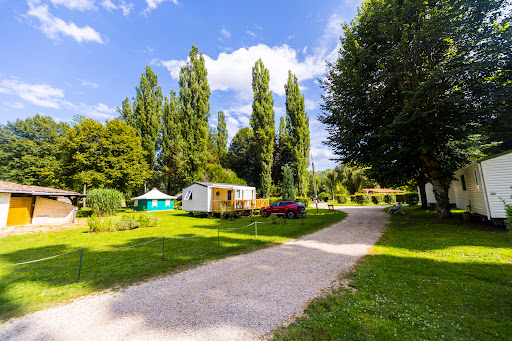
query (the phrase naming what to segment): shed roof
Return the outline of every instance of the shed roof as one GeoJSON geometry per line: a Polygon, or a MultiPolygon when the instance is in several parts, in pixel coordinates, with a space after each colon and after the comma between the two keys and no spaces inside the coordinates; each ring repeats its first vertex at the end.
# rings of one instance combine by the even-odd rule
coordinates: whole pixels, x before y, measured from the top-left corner
{"type": "Polygon", "coordinates": [[[138,197],[131,198],[131,200],[142,200],[147,199],[145,200],[165,199],[176,199],[178,198],[174,196],[170,196],[161,192],[158,189],[154,188],[152,190],[138,197]]]}
{"type": "Polygon", "coordinates": [[[83,196],[85,195],[75,192],[58,189],[36,186],[23,185],[4,181],[0,181],[0,193],[17,193],[21,194],[44,195],[67,196],[83,196]]]}
{"type": "Polygon", "coordinates": [[[194,184],[197,184],[206,187],[213,187],[217,186],[222,187],[237,187],[256,188],[252,186],[251,186],[236,184],[222,183],[204,182],[195,182],[184,188],[186,188],[189,187],[194,184]]]}

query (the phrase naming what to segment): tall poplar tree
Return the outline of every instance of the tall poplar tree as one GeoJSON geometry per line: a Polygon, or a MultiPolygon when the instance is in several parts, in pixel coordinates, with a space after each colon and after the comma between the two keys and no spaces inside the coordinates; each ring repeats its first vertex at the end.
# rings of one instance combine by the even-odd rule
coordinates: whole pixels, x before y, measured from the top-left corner
{"type": "Polygon", "coordinates": [[[207,72],[203,55],[199,51],[197,47],[193,46],[186,65],[181,68],[179,80],[180,90],[180,107],[182,122],[182,134],[184,143],[183,156],[183,173],[185,183],[189,183],[199,179],[200,174],[204,171],[208,157],[207,145],[208,137],[208,121],[210,114],[210,108],[209,103],[210,91],[207,80],[207,72]]]}
{"type": "Polygon", "coordinates": [[[274,145],[275,129],[273,103],[272,93],[269,88],[269,71],[265,68],[261,58],[255,64],[252,70],[252,84],[254,96],[252,107],[252,115],[250,121],[251,127],[254,133],[254,137],[257,153],[257,164],[260,172],[259,185],[261,197],[265,198],[269,196],[272,182],[272,170],[274,150],[274,145]]]}
{"type": "Polygon", "coordinates": [[[296,76],[289,71],[287,84],[285,85],[286,103],[287,131],[289,131],[289,135],[293,160],[294,172],[297,178],[298,184],[298,192],[300,196],[307,196],[309,181],[309,174],[307,169],[309,164],[310,138],[309,129],[309,119],[305,109],[304,96],[301,94],[296,76]]]}
{"type": "Polygon", "coordinates": [[[162,127],[162,150],[160,156],[160,166],[166,177],[166,188],[168,194],[179,192],[184,184],[182,180],[183,176],[182,171],[183,164],[182,163],[183,141],[181,127],[181,120],[179,104],[179,100],[175,92],[171,90],[169,98],[165,97],[164,99],[162,127]]]}
{"type": "Polygon", "coordinates": [[[227,161],[226,159],[227,155],[227,147],[228,133],[226,125],[225,116],[223,111],[219,111],[218,114],[217,137],[216,141],[217,147],[217,153],[220,164],[225,168],[227,161]]]}
{"type": "Polygon", "coordinates": [[[136,87],[136,97],[132,106],[128,98],[123,101],[122,108],[117,108],[118,113],[120,113],[125,122],[136,130],[137,134],[141,139],[142,148],[147,152],[146,159],[151,169],[154,169],[155,163],[155,157],[161,122],[163,96],[156,76],[148,65],[146,66],[145,73],[142,74],[139,87],[136,87]]]}

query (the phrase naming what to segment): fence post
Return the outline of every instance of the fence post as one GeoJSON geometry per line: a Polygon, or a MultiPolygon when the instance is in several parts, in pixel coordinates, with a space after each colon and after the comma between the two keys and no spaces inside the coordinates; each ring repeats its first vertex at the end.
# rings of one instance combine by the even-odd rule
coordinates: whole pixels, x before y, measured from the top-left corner
{"type": "Polygon", "coordinates": [[[84,248],[81,249],[80,257],[79,268],[78,272],[78,276],[77,283],[80,279],[81,269],[82,265],[82,261],[84,248]]]}
{"type": "Polygon", "coordinates": [[[220,247],[220,230],[221,229],[217,228],[218,232],[218,247],[220,247]]]}
{"type": "Polygon", "coordinates": [[[257,238],[257,222],[255,222],[255,235],[257,238]]]}
{"type": "Polygon", "coordinates": [[[162,261],[165,261],[165,255],[164,257],[165,247],[165,236],[163,236],[162,239],[162,261]]]}

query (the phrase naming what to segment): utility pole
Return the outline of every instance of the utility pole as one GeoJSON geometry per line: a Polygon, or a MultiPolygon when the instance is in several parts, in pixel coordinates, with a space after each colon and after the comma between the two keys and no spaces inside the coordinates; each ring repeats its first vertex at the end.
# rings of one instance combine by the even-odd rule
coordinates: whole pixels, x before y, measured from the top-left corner
{"type": "Polygon", "coordinates": [[[83,194],[84,195],[83,200],[83,206],[85,209],[86,205],[86,196],[85,198],[86,192],[86,183],[84,183],[83,194]]]}
{"type": "Polygon", "coordinates": [[[317,193],[316,182],[315,175],[314,164],[312,154],[311,157],[312,162],[313,178],[314,192],[315,198],[316,212],[318,215],[318,200],[317,193]]]}

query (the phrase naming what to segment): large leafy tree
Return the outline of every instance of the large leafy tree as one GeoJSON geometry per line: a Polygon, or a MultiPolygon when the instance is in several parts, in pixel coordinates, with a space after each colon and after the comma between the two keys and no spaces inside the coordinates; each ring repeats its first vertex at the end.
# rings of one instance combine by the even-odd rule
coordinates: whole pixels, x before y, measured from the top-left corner
{"type": "Polygon", "coordinates": [[[310,137],[309,132],[309,119],[305,109],[304,97],[300,92],[297,77],[289,71],[287,84],[285,85],[286,103],[286,112],[287,126],[289,133],[290,141],[292,149],[293,161],[294,170],[298,181],[298,191],[299,195],[304,197],[307,195],[309,183],[309,174],[307,169],[309,165],[310,137]]]}
{"type": "Polygon", "coordinates": [[[245,180],[247,184],[254,186],[258,180],[259,175],[256,169],[256,153],[254,139],[254,135],[252,131],[249,127],[244,127],[237,132],[231,141],[229,148],[227,160],[228,160],[228,167],[236,173],[241,178],[245,180]]]}
{"type": "Polygon", "coordinates": [[[91,119],[84,119],[66,132],[66,136],[61,140],[60,147],[62,152],[63,172],[64,179],[68,187],[78,191],[85,183],[88,187],[97,188],[112,188],[122,191],[128,196],[141,185],[151,176],[151,171],[145,157],[147,152],[142,149],[140,139],[136,133],[135,129],[127,125],[123,120],[117,119],[107,121],[105,125],[91,119]]]}
{"type": "Polygon", "coordinates": [[[145,72],[142,74],[139,85],[136,89],[136,96],[132,105],[127,97],[123,102],[121,108],[117,108],[118,113],[121,115],[125,122],[134,128],[141,140],[142,147],[146,152],[146,159],[152,170],[156,163],[155,155],[160,136],[159,137],[161,122],[163,98],[161,89],[158,85],[158,80],[156,75],[149,66],[146,66],[145,72]]]}
{"type": "Polygon", "coordinates": [[[208,121],[210,114],[210,107],[209,103],[210,91],[207,80],[207,72],[203,55],[199,51],[197,47],[193,46],[186,65],[181,68],[179,77],[180,93],[180,107],[182,123],[182,135],[184,144],[184,148],[182,152],[183,162],[183,174],[185,183],[189,183],[199,179],[206,165],[208,158],[208,121]]]}
{"type": "Polygon", "coordinates": [[[268,197],[270,193],[272,181],[272,169],[274,153],[275,122],[274,117],[275,115],[273,107],[274,103],[272,93],[269,88],[269,71],[265,67],[260,58],[252,69],[252,80],[253,94],[252,115],[250,120],[250,124],[253,132],[256,149],[257,161],[257,165],[260,175],[258,183],[261,197],[268,197]]]}
{"type": "Polygon", "coordinates": [[[503,97],[493,95],[493,91],[511,85],[495,83],[498,75],[510,73],[504,66],[511,53],[506,44],[511,29],[498,23],[500,15],[499,8],[504,1],[478,0],[444,0],[433,2],[418,0],[370,0],[363,3],[355,20],[349,25],[345,25],[338,60],[331,66],[323,86],[325,91],[322,121],[328,125],[330,133],[328,143],[343,162],[352,161],[377,168],[386,163],[392,165],[397,177],[401,176],[400,171],[412,164],[424,171],[434,187],[437,203],[438,218],[451,217],[448,192],[454,170],[466,163],[471,157],[473,136],[492,126],[493,120],[503,116],[503,97]]]}
{"type": "Polygon", "coordinates": [[[4,125],[0,125],[0,179],[27,185],[31,185],[53,187],[61,187],[64,185],[61,181],[59,171],[61,167],[58,147],[59,141],[69,128],[68,124],[62,122],[58,123],[48,116],[35,115],[24,120],[19,119],[14,122],[9,122],[4,125]]]}
{"type": "Polygon", "coordinates": [[[182,136],[181,119],[181,112],[179,108],[179,100],[175,92],[171,90],[169,99],[166,95],[164,99],[162,122],[162,147],[159,159],[160,168],[165,177],[166,187],[167,194],[172,194],[180,192],[183,185],[183,169],[182,156],[184,145],[182,136]]]}

